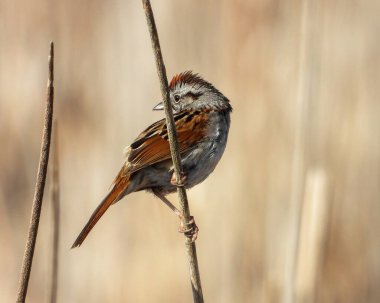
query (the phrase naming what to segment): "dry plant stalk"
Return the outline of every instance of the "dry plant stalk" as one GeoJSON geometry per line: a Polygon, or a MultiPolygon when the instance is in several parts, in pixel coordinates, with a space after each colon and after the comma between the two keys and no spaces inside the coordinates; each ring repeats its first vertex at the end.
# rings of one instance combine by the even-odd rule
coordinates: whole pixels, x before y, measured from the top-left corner
{"type": "Polygon", "coordinates": [[[321,270],[323,259],[323,254],[325,247],[326,236],[329,212],[327,193],[327,176],[326,171],[321,168],[313,168],[308,170],[307,174],[303,206],[301,217],[300,235],[299,240],[297,266],[295,285],[296,302],[308,303],[317,302],[317,286],[318,280],[321,270]]]}
{"type": "Polygon", "coordinates": [[[52,41],[50,44],[50,52],[48,61],[49,69],[49,75],[47,89],[47,100],[41,149],[40,153],[40,157],[34,196],[33,201],[31,217],[23,260],[18,289],[17,300],[18,303],[25,302],[30,274],[31,270],[39,223],[43,197],[46,179],[50,147],[52,126],[54,91],[53,80],[54,82],[54,45],[52,41]]]}
{"type": "Polygon", "coordinates": [[[311,71],[310,42],[311,37],[310,34],[311,0],[302,0],[301,12],[299,46],[298,73],[296,102],[294,110],[295,114],[295,124],[294,139],[292,159],[291,185],[290,194],[290,207],[289,244],[287,256],[286,267],[285,287],[283,303],[292,303],[296,302],[295,293],[295,284],[297,265],[301,211],[303,202],[302,198],[304,190],[305,166],[305,146],[307,123],[307,111],[310,100],[311,71]]]}
{"type": "Polygon", "coordinates": [[[57,301],[58,281],[58,275],[59,245],[60,223],[60,191],[59,168],[59,145],[57,121],[54,121],[53,129],[53,145],[54,149],[52,163],[52,202],[53,232],[52,262],[51,276],[50,301],[51,303],[55,303],[57,301]]]}
{"type": "MultiPolygon", "coordinates": [[[[171,154],[175,173],[177,180],[180,180],[183,171],[180,157],[179,148],[173,115],[171,103],[169,94],[169,90],[165,67],[160,46],[157,30],[151,5],[149,0],[142,0],[150,35],[158,74],[160,82],[160,86],[164,104],[166,120],[168,131],[171,154]]],[[[195,243],[188,238],[186,238],[186,248],[189,260],[190,270],[190,274],[193,296],[194,303],[200,303],[204,302],[201,284],[195,243]]],[[[180,202],[180,209],[183,215],[186,225],[190,220],[190,213],[186,191],[185,187],[178,187],[177,190],[180,202]]]]}

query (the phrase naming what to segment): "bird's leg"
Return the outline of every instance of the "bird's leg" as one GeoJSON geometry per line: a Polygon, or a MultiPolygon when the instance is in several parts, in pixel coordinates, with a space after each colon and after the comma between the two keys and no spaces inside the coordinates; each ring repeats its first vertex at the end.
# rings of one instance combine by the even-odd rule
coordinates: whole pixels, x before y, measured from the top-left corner
{"type": "Polygon", "coordinates": [[[170,182],[173,185],[179,187],[184,187],[186,184],[187,179],[187,175],[181,171],[180,176],[181,174],[179,182],[176,177],[175,172],[173,172],[172,175],[170,182]]]}
{"type": "Polygon", "coordinates": [[[193,243],[196,240],[198,235],[199,229],[196,224],[194,219],[191,215],[189,222],[185,224],[185,220],[184,217],[180,211],[161,193],[160,192],[153,189],[153,193],[173,211],[179,218],[181,223],[180,224],[180,228],[179,226],[178,232],[183,233],[186,237],[190,238],[193,243]]]}
{"type": "Polygon", "coordinates": [[[180,220],[183,220],[183,216],[181,212],[161,193],[160,192],[153,189],[152,190],[153,192],[156,197],[157,197],[163,202],[178,216],[180,220]]]}

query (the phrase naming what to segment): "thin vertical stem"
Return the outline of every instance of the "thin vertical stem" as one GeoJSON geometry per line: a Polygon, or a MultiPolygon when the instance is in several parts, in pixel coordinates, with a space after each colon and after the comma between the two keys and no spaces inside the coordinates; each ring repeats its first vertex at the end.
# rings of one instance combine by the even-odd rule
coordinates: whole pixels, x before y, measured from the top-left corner
{"type": "Polygon", "coordinates": [[[306,178],[305,191],[302,210],[297,263],[295,285],[295,296],[297,301],[304,303],[308,303],[317,302],[317,289],[318,279],[321,272],[321,267],[325,245],[327,228],[329,217],[329,207],[327,195],[327,188],[328,183],[326,171],[319,167],[308,169],[306,178]]]}
{"type": "Polygon", "coordinates": [[[17,302],[21,303],[25,302],[28,286],[34,253],[41,211],[43,197],[46,179],[49,156],[52,126],[54,91],[53,80],[54,82],[54,45],[52,41],[50,44],[50,52],[48,61],[49,69],[49,75],[47,89],[47,100],[42,141],[38,171],[32,208],[31,218],[29,226],[28,235],[25,249],[20,277],[17,298],[17,302]]]}
{"type": "MultiPolygon", "coordinates": [[[[142,0],[151,39],[153,51],[154,52],[157,71],[159,76],[161,92],[164,104],[171,154],[173,162],[174,170],[177,180],[181,180],[182,171],[182,167],[174,120],[171,103],[169,95],[169,90],[165,67],[160,46],[157,30],[151,5],[149,0],[142,0]]],[[[186,238],[186,249],[188,256],[190,268],[190,275],[194,302],[199,303],[204,302],[202,290],[195,243],[188,238],[186,238]]],[[[190,213],[186,191],[184,187],[178,187],[177,190],[180,202],[180,208],[184,218],[185,224],[189,223],[190,219],[190,213]]]]}
{"type": "Polygon", "coordinates": [[[53,145],[54,149],[52,167],[52,206],[53,228],[53,240],[52,255],[52,259],[51,280],[50,278],[51,284],[50,302],[55,303],[57,299],[58,283],[58,270],[59,266],[58,262],[59,258],[59,246],[60,224],[60,190],[59,167],[59,143],[57,121],[54,121],[53,140],[53,145]]]}
{"type": "Polygon", "coordinates": [[[300,35],[299,42],[297,92],[295,110],[295,127],[292,160],[291,186],[290,199],[290,213],[289,244],[288,257],[286,265],[286,277],[285,286],[284,303],[294,303],[298,301],[295,295],[295,285],[298,251],[301,213],[304,187],[305,171],[305,141],[307,121],[307,110],[310,99],[311,73],[310,58],[310,20],[311,14],[310,10],[311,6],[310,0],[301,0],[301,6],[300,35]]]}

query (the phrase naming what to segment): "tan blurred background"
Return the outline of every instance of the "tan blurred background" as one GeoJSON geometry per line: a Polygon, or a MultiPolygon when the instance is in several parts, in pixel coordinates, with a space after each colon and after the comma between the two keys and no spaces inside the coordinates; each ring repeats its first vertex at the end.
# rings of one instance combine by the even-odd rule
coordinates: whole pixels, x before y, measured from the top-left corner
{"type": "MultiPolygon", "coordinates": [[[[183,70],[194,70],[211,82],[230,99],[234,109],[228,146],[222,161],[209,179],[189,192],[191,208],[201,232],[197,243],[205,302],[380,302],[380,1],[351,1],[299,1],[242,0],[238,1],[152,1],[169,78],[183,70]]],[[[61,165],[61,228],[58,302],[192,302],[183,237],[177,233],[178,219],[152,195],[140,193],[129,196],[110,209],[95,228],[81,248],[70,251],[70,246],[91,213],[105,194],[123,161],[122,150],[143,129],[163,115],[150,110],[160,100],[160,91],[141,1],[46,1],[1,0],[0,8],[0,302],[14,302],[29,220],[37,167],[46,91],[48,44],[53,39],[56,46],[56,99],[55,115],[59,121],[61,165]]],[[[47,183],[27,302],[48,302],[51,264],[51,184],[47,183]]],[[[169,197],[177,202],[176,194],[169,197]]]]}

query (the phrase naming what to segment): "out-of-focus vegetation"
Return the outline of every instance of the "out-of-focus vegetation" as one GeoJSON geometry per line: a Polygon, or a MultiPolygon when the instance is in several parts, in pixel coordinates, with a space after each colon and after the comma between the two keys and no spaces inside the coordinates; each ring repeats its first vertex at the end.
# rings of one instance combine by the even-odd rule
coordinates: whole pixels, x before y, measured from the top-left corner
{"type": "MultiPolygon", "coordinates": [[[[111,208],[94,229],[81,248],[70,251],[70,246],[91,213],[106,193],[123,160],[122,149],[148,125],[163,116],[152,110],[160,95],[150,42],[140,1],[4,1],[0,5],[0,302],[14,301],[28,225],[40,145],[47,76],[47,52],[50,39],[54,40],[56,48],[56,116],[59,120],[61,168],[61,245],[58,301],[66,302],[192,302],[183,236],[177,233],[178,219],[152,195],[141,193],[130,195],[111,208]]],[[[197,243],[204,295],[207,302],[285,302],[289,284],[289,262],[297,209],[291,204],[294,162],[294,151],[298,106],[302,9],[300,1],[152,1],[168,75],[187,70],[198,72],[224,93],[231,101],[234,109],[228,147],[221,162],[209,180],[189,191],[190,207],[201,231],[197,243]]],[[[303,303],[314,297],[316,302],[379,302],[380,296],[380,84],[379,1],[339,1],[316,1],[308,14],[307,49],[307,105],[304,116],[302,149],[303,153],[301,226],[313,221],[321,231],[317,243],[307,236],[319,252],[314,264],[297,262],[308,266],[295,271],[304,279],[308,279],[308,270],[314,270],[316,275],[311,288],[301,288],[303,303]],[[323,220],[314,220],[319,212],[307,211],[308,200],[325,207],[323,220]]],[[[46,194],[28,294],[28,302],[46,302],[49,292],[51,232],[50,201],[46,194]]],[[[301,232],[302,255],[308,246],[301,232]]]]}

